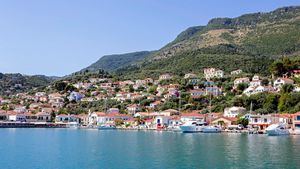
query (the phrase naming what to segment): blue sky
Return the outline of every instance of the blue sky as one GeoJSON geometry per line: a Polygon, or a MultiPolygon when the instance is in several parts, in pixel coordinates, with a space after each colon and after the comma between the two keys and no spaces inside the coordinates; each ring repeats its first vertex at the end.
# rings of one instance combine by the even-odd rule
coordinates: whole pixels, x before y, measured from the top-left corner
{"type": "Polygon", "coordinates": [[[25,74],[40,74],[62,76],[79,70],[98,60],[102,55],[130,52],[144,50],[151,50],[158,49],[174,39],[180,32],[191,26],[204,25],[212,18],[217,17],[236,17],[242,14],[256,12],[260,11],[265,12],[273,10],[279,7],[294,5],[300,5],[300,0],[225,0],[131,0],[17,0],[0,0],[0,72],[11,73],[19,72],[25,74]]]}

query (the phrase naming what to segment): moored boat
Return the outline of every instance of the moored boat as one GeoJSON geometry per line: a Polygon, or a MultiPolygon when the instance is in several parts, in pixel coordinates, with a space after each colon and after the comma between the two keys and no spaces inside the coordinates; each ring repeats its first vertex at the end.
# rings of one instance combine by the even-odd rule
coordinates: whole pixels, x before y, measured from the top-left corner
{"type": "Polygon", "coordinates": [[[189,121],[184,124],[180,126],[181,131],[184,133],[193,133],[202,132],[202,130],[205,125],[205,123],[204,122],[194,121],[189,121]]]}
{"type": "Polygon", "coordinates": [[[280,124],[273,124],[266,128],[266,133],[270,136],[286,135],[289,135],[290,133],[288,129],[287,130],[286,125],[281,123],[282,124],[278,123],[280,124]]]}
{"type": "Polygon", "coordinates": [[[69,122],[68,124],[67,122],[67,126],[66,124],[67,128],[74,129],[78,129],[79,128],[79,124],[76,122],[69,122]]]}
{"type": "Polygon", "coordinates": [[[116,129],[116,126],[111,124],[105,124],[101,125],[97,128],[100,130],[112,130],[116,129]]]}
{"type": "Polygon", "coordinates": [[[217,126],[207,126],[202,129],[203,133],[220,133],[221,132],[221,128],[217,126]]]}

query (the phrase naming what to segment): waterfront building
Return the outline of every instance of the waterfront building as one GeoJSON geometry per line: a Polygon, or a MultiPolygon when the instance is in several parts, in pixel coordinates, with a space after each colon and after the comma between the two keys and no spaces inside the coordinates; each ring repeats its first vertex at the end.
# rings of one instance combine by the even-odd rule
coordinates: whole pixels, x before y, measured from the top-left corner
{"type": "Polygon", "coordinates": [[[205,122],[206,115],[205,114],[201,114],[197,113],[200,111],[198,110],[199,111],[195,111],[188,113],[183,113],[181,116],[180,120],[184,123],[188,121],[196,121],[205,122]]]}
{"type": "Polygon", "coordinates": [[[218,118],[217,118],[213,120],[212,120],[210,124],[214,125],[223,126],[221,127],[226,127],[226,128],[232,125],[237,125],[237,120],[239,120],[235,117],[220,117],[218,118]]]}
{"type": "Polygon", "coordinates": [[[268,127],[268,126],[272,124],[272,116],[270,115],[257,115],[247,114],[243,117],[248,118],[249,122],[249,126],[251,126],[253,128],[257,128],[261,130],[263,130],[268,127]]]}
{"type": "Polygon", "coordinates": [[[18,113],[13,111],[9,111],[7,114],[8,114],[8,119],[9,121],[18,122],[25,122],[26,120],[26,115],[23,113],[18,113]]]}
{"type": "Polygon", "coordinates": [[[167,116],[159,115],[160,116],[156,116],[154,119],[154,124],[156,125],[157,129],[163,128],[169,125],[169,121],[170,121],[172,117],[171,116],[167,116]]]}
{"type": "Polygon", "coordinates": [[[296,112],[298,113],[293,114],[293,119],[292,122],[293,120],[292,124],[292,128],[296,134],[300,134],[300,112],[296,112]]]}

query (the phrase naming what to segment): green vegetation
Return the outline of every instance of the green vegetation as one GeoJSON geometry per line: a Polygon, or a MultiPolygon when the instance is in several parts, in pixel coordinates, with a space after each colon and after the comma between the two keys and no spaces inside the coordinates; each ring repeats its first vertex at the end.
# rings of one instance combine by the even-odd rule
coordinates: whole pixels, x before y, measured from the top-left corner
{"type": "Polygon", "coordinates": [[[7,95],[14,94],[20,92],[29,91],[35,88],[41,88],[45,87],[58,78],[54,77],[49,77],[40,75],[28,76],[20,74],[4,74],[0,73],[0,95],[7,95]]]}
{"type": "MultiPolygon", "coordinates": [[[[178,35],[176,39],[161,49],[153,53],[137,64],[120,67],[117,71],[117,75],[127,78],[157,77],[159,74],[168,72],[178,75],[190,72],[201,72],[204,67],[215,67],[223,70],[227,73],[235,69],[241,69],[247,73],[256,73],[264,75],[269,75],[269,65],[279,58],[286,56],[293,58],[300,50],[300,18],[300,7],[284,7],[268,13],[260,13],[248,14],[235,18],[219,18],[213,19],[205,26],[198,26],[189,28],[185,31],[178,35]]],[[[276,75],[281,75],[278,71],[276,75]]]]}
{"type": "Polygon", "coordinates": [[[88,67],[80,71],[81,72],[83,72],[87,70],[91,72],[94,72],[100,70],[98,69],[102,69],[106,71],[111,72],[125,66],[128,66],[136,63],[139,61],[140,61],[151,54],[151,52],[147,51],[142,51],[140,52],[136,52],[123,54],[115,55],[107,55],[100,58],[99,60],[88,67]]]}

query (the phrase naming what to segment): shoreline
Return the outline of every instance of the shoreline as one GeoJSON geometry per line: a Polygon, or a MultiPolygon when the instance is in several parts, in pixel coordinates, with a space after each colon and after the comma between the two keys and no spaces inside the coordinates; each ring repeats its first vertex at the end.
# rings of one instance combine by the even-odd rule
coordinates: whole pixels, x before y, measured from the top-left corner
{"type": "MultiPolygon", "coordinates": [[[[95,127],[87,127],[83,126],[77,127],[71,127],[67,125],[69,124],[63,123],[59,124],[55,123],[43,123],[23,122],[0,122],[0,129],[3,128],[12,128],[10,129],[17,128],[46,128],[44,129],[51,128],[60,128],[64,129],[81,130],[97,130],[102,131],[95,127]]],[[[219,133],[214,133],[217,134],[225,133],[232,134],[239,134],[258,135],[266,135],[268,134],[264,131],[259,131],[239,130],[230,130],[227,129],[223,130],[219,133]]],[[[182,132],[178,130],[158,129],[148,129],[130,128],[115,128],[117,129],[112,129],[110,130],[125,131],[148,131],[167,132],[182,133],[182,132]]],[[[300,135],[299,133],[296,133],[292,131],[291,130],[289,135],[300,135]]],[[[193,133],[189,133],[191,134],[195,134],[204,133],[202,132],[197,132],[193,133]]]]}

